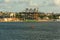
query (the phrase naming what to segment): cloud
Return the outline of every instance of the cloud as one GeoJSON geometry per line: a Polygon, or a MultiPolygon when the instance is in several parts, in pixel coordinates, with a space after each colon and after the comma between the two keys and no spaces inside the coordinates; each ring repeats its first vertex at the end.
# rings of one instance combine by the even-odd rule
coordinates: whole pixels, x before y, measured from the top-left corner
{"type": "Polygon", "coordinates": [[[22,2],[28,2],[30,0],[19,0],[22,2]]]}
{"type": "Polygon", "coordinates": [[[55,5],[60,6],[60,0],[53,0],[55,5]]]}
{"type": "Polygon", "coordinates": [[[9,0],[4,0],[5,3],[9,3],[11,1],[9,0]]]}
{"type": "Polygon", "coordinates": [[[29,4],[31,6],[35,6],[33,7],[37,6],[35,7],[47,6],[54,6],[53,2],[50,0],[35,0],[33,1],[31,0],[29,4]]]}
{"type": "Polygon", "coordinates": [[[29,5],[32,7],[38,7],[38,4],[36,3],[30,3],[29,5]]]}
{"type": "Polygon", "coordinates": [[[29,2],[29,0],[5,0],[2,2],[7,3],[11,3],[9,4],[13,3],[17,3],[24,4],[24,3],[28,4],[29,2]]]}
{"type": "Polygon", "coordinates": [[[39,4],[32,1],[30,1],[29,4],[30,7],[38,7],[39,5],[39,4]]]}

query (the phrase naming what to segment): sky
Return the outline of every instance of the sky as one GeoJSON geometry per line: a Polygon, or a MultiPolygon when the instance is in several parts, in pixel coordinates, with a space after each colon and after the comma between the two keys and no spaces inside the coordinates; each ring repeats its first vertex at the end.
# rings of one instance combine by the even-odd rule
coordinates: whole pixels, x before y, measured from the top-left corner
{"type": "Polygon", "coordinates": [[[25,8],[38,8],[40,12],[49,12],[60,13],[60,0],[0,0],[0,11],[15,12],[20,12],[25,10],[25,8]]]}

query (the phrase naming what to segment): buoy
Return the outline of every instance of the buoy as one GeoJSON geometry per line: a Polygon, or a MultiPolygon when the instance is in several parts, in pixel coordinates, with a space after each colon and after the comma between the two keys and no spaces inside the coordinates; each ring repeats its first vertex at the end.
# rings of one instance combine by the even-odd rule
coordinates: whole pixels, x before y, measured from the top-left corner
{"type": "Polygon", "coordinates": [[[35,26],[33,24],[31,28],[34,29],[35,26]]]}

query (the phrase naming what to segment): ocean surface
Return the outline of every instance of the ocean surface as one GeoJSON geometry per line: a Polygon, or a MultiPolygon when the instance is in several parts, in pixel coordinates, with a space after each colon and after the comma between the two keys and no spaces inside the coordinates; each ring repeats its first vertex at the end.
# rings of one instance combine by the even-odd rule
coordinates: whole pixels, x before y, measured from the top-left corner
{"type": "Polygon", "coordinates": [[[0,22],[0,40],[60,40],[60,22],[7,22],[9,23],[5,22],[0,22]]]}

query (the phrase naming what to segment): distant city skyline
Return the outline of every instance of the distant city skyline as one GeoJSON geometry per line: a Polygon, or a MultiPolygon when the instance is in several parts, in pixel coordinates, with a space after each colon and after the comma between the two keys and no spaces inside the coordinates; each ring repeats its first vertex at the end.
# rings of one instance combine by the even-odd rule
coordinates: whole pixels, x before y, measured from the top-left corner
{"type": "Polygon", "coordinates": [[[34,7],[39,8],[39,11],[44,12],[49,12],[60,13],[60,0],[0,0],[0,11],[6,11],[11,12],[9,11],[14,12],[18,12],[26,10],[24,9],[27,8],[36,8],[34,7]]]}

